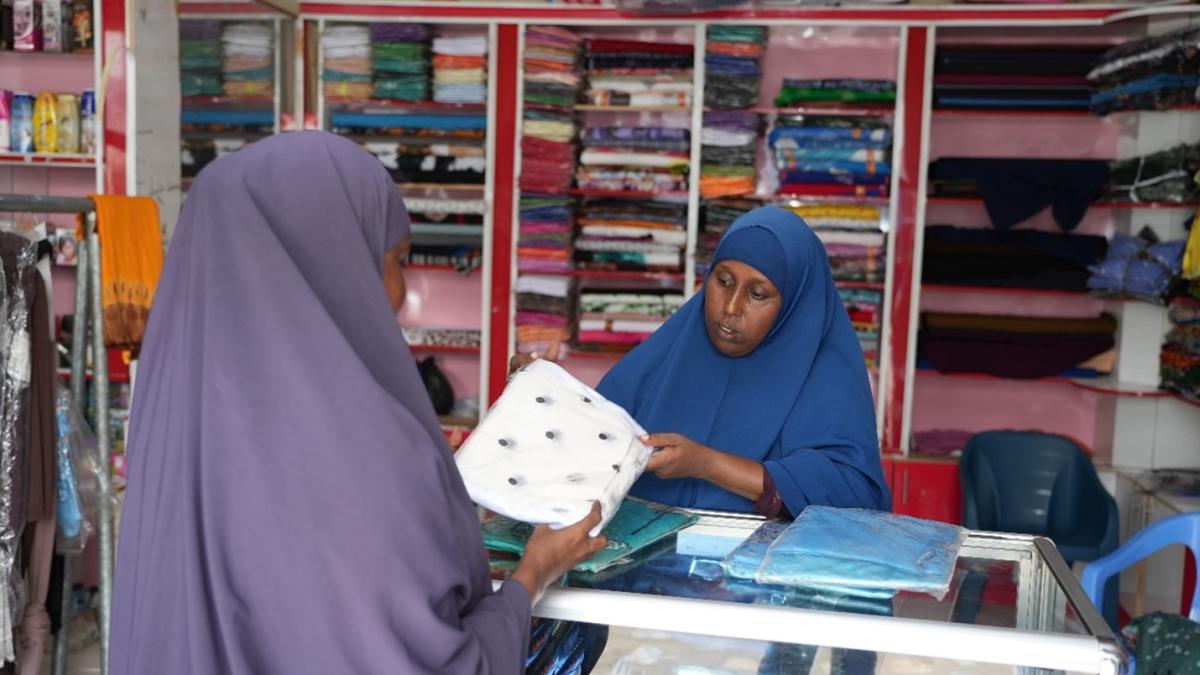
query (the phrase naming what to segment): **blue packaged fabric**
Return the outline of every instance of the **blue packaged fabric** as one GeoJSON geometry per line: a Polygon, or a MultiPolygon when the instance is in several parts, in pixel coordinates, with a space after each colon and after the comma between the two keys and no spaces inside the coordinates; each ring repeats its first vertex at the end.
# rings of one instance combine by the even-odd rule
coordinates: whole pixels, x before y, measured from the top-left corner
{"type": "Polygon", "coordinates": [[[770,143],[774,146],[780,139],[788,139],[834,141],[867,140],[879,143],[888,143],[891,138],[891,130],[886,128],[865,129],[861,128],[839,127],[788,127],[776,126],[770,133],[769,137],[770,143]]]}
{"type": "Polygon", "coordinates": [[[1182,240],[1158,243],[1150,243],[1140,238],[1116,232],[1103,262],[1088,268],[1092,274],[1088,280],[1088,289],[1111,294],[1126,294],[1152,300],[1161,300],[1168,292],[1180,272],[1186,241],[1182,240]]]}
{"type": "Polygon", "coordinates": [[[728,554],[722,563],[726,575],[732,578],[754,580],[759,568],[770,546],[788,527],[789,523],[781,521],[768,521],[755,530],[745,541],[728,554]]]}
{"type": "Polygon", "coordinates": [[[756,582],[831,589],[841,593],[876,597],[901,591],[922,592],[941,599],[949,589],[961,544],[968,533],[961,527],[872,510],[809,506],[771,545],[756,575],[756,582]]]}

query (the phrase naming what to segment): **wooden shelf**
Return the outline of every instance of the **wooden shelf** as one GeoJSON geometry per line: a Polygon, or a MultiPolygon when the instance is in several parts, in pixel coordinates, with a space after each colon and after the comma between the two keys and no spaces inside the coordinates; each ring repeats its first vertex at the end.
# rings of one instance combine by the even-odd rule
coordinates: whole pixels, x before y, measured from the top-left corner
{"type": "Polygon", "coordinates": [[[0,165],[9,166],[22,166],[52,168],[93,169],[97,166],[95,159],[92,155],[67,154],[22,153],[0,152],[0,165]]]}

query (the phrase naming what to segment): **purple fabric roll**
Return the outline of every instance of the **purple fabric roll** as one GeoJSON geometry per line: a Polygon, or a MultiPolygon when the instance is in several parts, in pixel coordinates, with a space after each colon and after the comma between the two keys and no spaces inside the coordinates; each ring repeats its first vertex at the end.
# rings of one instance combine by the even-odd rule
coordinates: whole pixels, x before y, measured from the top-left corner
{"type": "Polygon", "coordinates": [[[429,31],[426,25],[411,23],[374,22],[370,24],[370,33],[372,42],[420,42],[429,40],[429,31]]]}
{"type": "Polygon", "coordinates": [[[190,189],[160,282],[145,339],[128,451],[129,475],[117,564],[109,666],[122,675],[242,673],[519,673],[527,653],[531,596],[513,581],[494,594],[477,519],[380,279],[383,256],[410,230],[403,201],[381,164],[350,141],[326,133],[301,131],[271,137],[209,164],[190,189]]]}
{"type": "Polygon", "coordinates": [[[219,41],[222,33],[222,22],[218,20],[187,19],[179,21],[180,39],[195,41],[219,41]]]}

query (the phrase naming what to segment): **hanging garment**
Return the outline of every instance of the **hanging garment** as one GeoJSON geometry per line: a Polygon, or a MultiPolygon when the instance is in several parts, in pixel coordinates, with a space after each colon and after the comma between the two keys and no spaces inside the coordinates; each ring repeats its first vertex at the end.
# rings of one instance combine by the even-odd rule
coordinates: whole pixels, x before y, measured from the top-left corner
{"type": "MultiPolygon", "coordinates": [[[[92,195],[96,210],[96,231],[100,240],[102,301],[104,316],[105,344],[110,347],[135,350],[140,347],[163,263],[163,247],[157,203],[152,198],[102,195],[92,195]]],[[[75,238],[82,240],[86,236],[83,220],[80,215],[75,238]]]]}
{"type": "Polygon", "coordinates": [[[544,360],[536,360],[514,376],[492,410],[454,457],[471,497],[478,504],[500,514],[528,523],[548,523],[558,529],[575,523],[587,516],[594,502],[600,502],[603,520],[591,534],[595,535],[612,519],[633,482],[640,476],[652,451],[638,439],[646,433],[622,408],[610,402],[554,364],[544,360]]]}
{"type": "Polygon", "coordinates": [[[756,576],[758,583],[764,583],[832,588],[851,595],[889,596],[901,591],[928,593],[940,600],[949,589],[961,545],[967,537],[967,531],[960,527],[911,517],[862,509],[843,509],[810,505],[771,545],[756,576]]]}

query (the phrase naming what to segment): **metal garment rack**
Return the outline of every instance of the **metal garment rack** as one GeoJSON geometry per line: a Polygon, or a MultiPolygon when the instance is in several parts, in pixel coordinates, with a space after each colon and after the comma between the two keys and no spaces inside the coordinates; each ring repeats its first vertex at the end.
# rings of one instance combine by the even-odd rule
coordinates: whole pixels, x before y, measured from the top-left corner
{"type": "MultiPolygon", "coordinates": [[[[100,472],[99,489],[100,603],[99,622],[101,673],[108,675],[108,647],[114,559],[113,517],[109,405],[109,380],[107,354],[104,341],[101,283],[100,244],[96,230],[95,205],[91,199],[30,195],[0,194],[0,212],[76,213],[85,215],[85,238],[77,244],[77,267],[74,322],[72,336],[70,386],[72,398],[81,411],[85,408],[87,340],[90,336],[93,355],[93,392],[95,403],[95,420],[100,472]]],[[[64,560],[61,607],[62,624],[55,636],[52,666],[52,675],[65,675],[68,649],[68,624],[73,584],[71,578],[72,557],[64,560]]]]}

